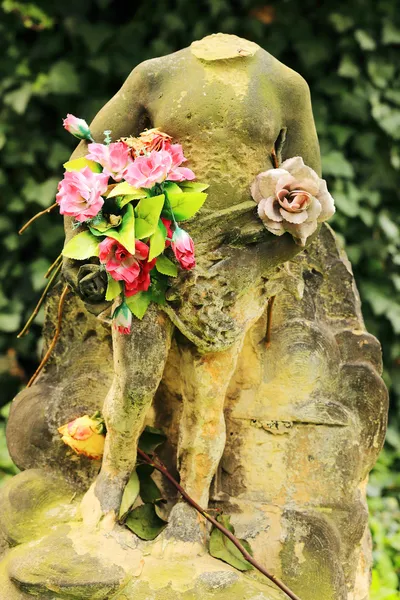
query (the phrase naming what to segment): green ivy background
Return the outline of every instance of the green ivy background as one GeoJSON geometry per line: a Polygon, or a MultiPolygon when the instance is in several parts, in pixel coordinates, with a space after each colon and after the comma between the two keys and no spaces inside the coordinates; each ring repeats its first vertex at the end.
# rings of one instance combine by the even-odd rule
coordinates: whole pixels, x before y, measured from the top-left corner
{"type": "MultiPolygon", "coordinates": [[[[385,380],[391,390],[391,423],[386,446],[370,480],[369,490],[374,547],[373,600],[399,600],[400,550],[400,516],[399,491],[400,437],[398,427],[400,412],[400,259],[399,212],[400,164],[400,15],[397,0],[278,1],[234,0],[139,0],[130,3],[120,0],[70,0],[63,2],[40,0],[32,3],[3,0],[0,4],[0,227],[0,351],[1,427],[3,431],[10,401],[36,367],[41,350],[40,329],[42,312],[28,336],[18,341],[15,335],[32,310],[44,286],[44,274],[63,244],[63,228],[57,215],[45,216],[20,238],[16,231],[30,216],[52,204],[63,166],[74,146],[74,139],[63,131],[61,121],[68,111],[89,121],[118,88],[134,66],[145,59],[175,51],[208,34],[219,31],[250,38],[303,75],[310,85],[323,159],[323,169],[338,208],[333,225],[341,237],[352,262],[363,302],[363,309],[368,329],[381,340],[384,352],[385,380]]],[[[0,467],[4,480],[16,470],[10,462],[0,430],[0,467]]]]}

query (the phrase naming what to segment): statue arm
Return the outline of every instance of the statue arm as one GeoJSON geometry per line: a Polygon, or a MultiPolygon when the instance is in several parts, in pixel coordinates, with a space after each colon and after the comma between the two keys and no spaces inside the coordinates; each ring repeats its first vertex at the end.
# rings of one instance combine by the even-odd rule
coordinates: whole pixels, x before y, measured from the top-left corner
{"type": "MultiPolygon", "coordinates": [[[[104,138],[103,130],[111,130],[111,136],[114,141],[122,137],[139,134],[142,129],[149,125],[146,108],[146,101],[149,85],[149,79],[146,75],[146,67],[144,62],[134,69],[122,87],[115,95],[99,112],[89,126],[94,140],[102,143],[104,138]]],[[[64,258],[63,273],[66,280],[77,293],[87,302],[98,305],[92,312],[101,312],[107,305],[98,298],[105,294],[105,284],[97,265],[90,265],[79,273],[80,268],[84,266],[82,262],[64,258]],[[80,283],[84,275],[85,285],[80,283]]],[[[81,230],[73,227],[73,219],[65,216],[64,223],[66,243],[81,230]]],[[[73,153],[71,159],[81,158],[88,153],[88,141],[82,140],[73,153]]]]}
{"type": "Polygon", "coordinates": [[[319,176],[321,176],[321,170],[320,149],[313,116],[310,92],[308,85],[304,79],[292,70],[290,73],[289,83],[284,87],[284,91],[282,99],[282,104],[285,108],[285,118],[286,138],[283,144],[282,151],[282,161],[295,156],[303,157],[304,163],[316,171],[319,176]]]}

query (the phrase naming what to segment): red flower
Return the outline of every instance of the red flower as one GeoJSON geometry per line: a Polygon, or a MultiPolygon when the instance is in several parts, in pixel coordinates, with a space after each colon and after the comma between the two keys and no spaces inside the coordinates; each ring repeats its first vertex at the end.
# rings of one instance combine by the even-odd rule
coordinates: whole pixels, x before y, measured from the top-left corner
{"type": "Polygon", "coordinates": [[[107,270],[113,279],[120,281],[125,281],[128,285],[132,285],[140,274],[142,261],[146,260],[149,253],[149,249],[147,245],[140,241],[135,241],[135,247],[136,251],[134,255],[130,254],[121,244],[114,239],[106,237],[99,245],[99,258],[101,263],[105,264],[107,270]]]}
{"type": "Polygon", "coordinates": [[[177,226],[173,234],[172,243],[172,248],[176,258],[183,269],[187,270],[191,270],[196,266],[194,254],[194,245],[193,241],[187,232],[177,226]]]}
{"type": "Polygon", "coordinates": [[[149,289],[151,282],[150,276],[150,272],[156,263],[156,259],[149,262],[145,261],[139,261],[139,266],[140,270],[137,276],[133,282],[125,282],[125,296],[128,297],[132,296],[141,291],[146,291],[149,289]]]}

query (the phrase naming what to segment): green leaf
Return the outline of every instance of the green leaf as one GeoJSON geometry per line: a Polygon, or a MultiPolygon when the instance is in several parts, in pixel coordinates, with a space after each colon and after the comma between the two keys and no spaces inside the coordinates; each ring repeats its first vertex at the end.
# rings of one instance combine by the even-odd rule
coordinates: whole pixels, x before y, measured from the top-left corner
{"type": "Polygon", "coordinates": [[[137,199],[135,195],[127,195],[123,196],[117,196],[115,199],[118,207],[121,209],[129,203],[137,199]]]}
{"type": "Polygon", "coordinates": [[[135,253],[135,220],[134,211],[132,205],[128,204],[126,208],[126,211],[122,218],[121,226],[117,229],[108,229],[106,232],[107,237],[110,237],[116,240],[125,247],[128,252],[134,255],[135,253]]]}
{"type": "Polygon", "coordinates": [[[157,196],[142,198],[139,202],[135,210],[136,220],[136,235],[138,239],[142,239],[151,236],[155,231],[157,227],[161,212],[163,208],[166,195],[162,194],[157,196]]]}
{"type": "Polygon", "coordinates": [[[178,221],[186,220],[194,216],[204,203],[207,197],[207,194],[202,192],[184,192],[180,193],[168,193],[168,198],[170,205],[175,217],[178,221]]]}
{"type": "Polygon", "coordinates": [[[387,45],[394,44],[400,44],[400,28],[396,27],[392,20],[388,19],[384,22],[382,34],[382,40],[383,44],[387,45]]]}
{"type": "Polygon", "coordinates": [[[176,265],[169,259],[164,255],[160,255],[157,260],[156,265],[155,265],[158,272],[165,275],[175,277],[178,275],[178,269],[176,265]]]}
{"type": "Polygon", "coordinates": [[[4,95],[4,104],[9,106],[18,114],[22,115],[26,109],[33,92],[31,83],[26,82],[22,86],[15,90],[4,95]]]}
{"type": "Polygon", "coordinates": [[[166,181],[164,184],[164,190],[165,190],[167,194],[172,193],[182,193],[182,190],[180,186],[174,182],[170,181],[166,181]]]}
{"type": "Polygon", "coordinates": [[[81,92],[80,80],[74,65],[72,63],[62,60],[53,65],[49,71],[48,76],[48,87],[50,92],[64,95],[73,94],[81,92]]]}
{"type": "MultiPolygon", "coordinates": [[[[233,543],[219,529],[214,528],[210,536],[209,549],[211,556],[227,563],[241,571],[253,570],[253,566],[247,561],[233,543]]],[[[226,515],[221,515],[216,518],[224,527],[234,534],[234,529],[230,522],[230,517],[226,515]]],[[[250,546],[245,540],[239,540],[242,545],[249,554],[252,554],[250,546]]]]}
{"type": "Polygon", "coordinates": [[[367,51],[371,51],[376,49],[376,43],[369,33],[364,30],[358,29],[355,33],[355,37],[359,44],[362,49],[367,51]]]}
{"type": "Polygon", "coordinates": [[[124,520],[124,518],[128,512],[134,504],[139,495],[140,487],[140,483],[138,475],[136,471],[133,471],[127,484],[125,487],[120,508],[119,515],[120,520],[124,520]]]}
{"type": "Polygon", "coordinates": [[[136,188],[127,182],[121,182],[114,187],[107,196],[107,198],[112,198],[112,197],[128,195],[133,197],[136,199],[141,199],[147,197],[148,195],[147,191],[141,188],[136,188]]]}
{"type": "Polygon", "coordinates": [[[161,492],[149,473],[141,470],[140,465],[137,469],[137,473],[139,478],[140,484],[140,497],[144,503],[154,503],[162,501],[163,497],[161,492]]]}
{"type": "Polygon", "coordinates": [[[83,157],[78,159],[70,160],[63,164],[63,166],[67,172],[75,171],[79,171],[85,167],[89,167],[93,172],[98,173],[102,172],[102,168],[100,164],[96,162],[83,157]]]}
{"type": "Polygon", "coordinates": [[[162,253],[165,248],[165,243],[167,235],[167,231],[164,225],[160,219],[159,221],[156,230],[150,238],[150,242],[149,261],[150,261],[154,258],[162,253]]]}
{"type": "Polygon", "coordinates": [[[125,301],[134,316],[141,320],[144,316],[151,301],[151,295],[150,291],[142,291],[137,293],[130,297],[126,297],[125,301]]]}
{"type": "Polygon", "coordinates": [[[178,186],[182,191],[187,192],[202,192],[209,188],[209,184],[199,182],[183,181],[178,184],[178,186]]]}
{"type": "Polygon", "coordinates": [[[340,151],[331,151],[323,156],[322,159],[323,174],[346,178],[350,178],[350,179],[354,177],[354,170],[351,164],[340,151]]]}
{"type": "Polygon", "coordinates": [[[122,283],[119,281],[114,280],[109,274],[108,277],[108,284],[105,299],[107,301],[111,301],[121,294],[122,290],[122,283]]]}
{"type": "Polygon", "coordinates": [[[345,78],[350,78],[350,79],[359,77],[360,71],[358,66],[351,56],[347,55],[344,55],[340,63],[338,70],[339,75],[345,78]]]}
{"type": "Polygon", "coordinates": [[[156,449],[162,444],[164,443],[167,438],[163,431],[159,429],[148,426],[146,426],[139,439],[139,443],[138,444],[140,449],[147,454],[153,454],[156,449]]]}
{"type": "Polygon", "coordinates": [[[66,257],[77,260],[84,260],[98,255],[99,251],[99,241],[95,238],[90,231],[84,231],[74,236],[64,247],[62,254],[66,257]]]}
{"type": "Polygon", "coordinates": [[[157,514],[153,504],[147,503],[149,504],[144,504],[134,509],[128,516],[125,523],[128,528],[140,538],[147,541],[154,540],[166,526],[167,522],[160,518],[157,514]]]}

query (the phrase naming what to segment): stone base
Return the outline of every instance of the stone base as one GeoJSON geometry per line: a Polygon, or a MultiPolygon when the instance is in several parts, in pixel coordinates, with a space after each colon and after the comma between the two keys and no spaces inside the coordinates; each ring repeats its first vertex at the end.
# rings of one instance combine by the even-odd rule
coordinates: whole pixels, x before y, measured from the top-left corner
{"type": "Polygon", "coordinates": [[[2,489],[0,501],[0,530],[8,545],[0,565],[0,600],[28,600],[32,597],[48,600],[242,600],[285,600],[286,596],[255,572],[244,574],[207,554],[190,556],[179,555],[178,545],[173,553],[161,558],[155,542],[142,542],[125,527],[116,526],[112,532],[91,531],[85,528],[79,516],[79,498],[74,497],[71,489],[51,473],[40,470],[30,470],[17,475],[2,489]]]}

